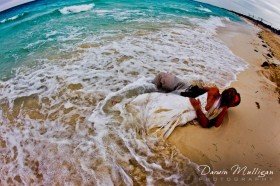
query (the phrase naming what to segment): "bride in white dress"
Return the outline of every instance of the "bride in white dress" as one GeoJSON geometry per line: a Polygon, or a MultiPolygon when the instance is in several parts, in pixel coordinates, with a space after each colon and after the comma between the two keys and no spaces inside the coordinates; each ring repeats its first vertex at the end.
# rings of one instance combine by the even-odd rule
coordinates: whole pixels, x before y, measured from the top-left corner
{"type": "MultiPolygon", "coordinates": [[[[146,129],[149,130],[154,128],[158,128],[163,130],[162,134],[164,138],[168,138],[168,137],[177,126],[182,126],[193,120],[197,118],[196,111],[192,105],[189,99],[176,94],[172,94],[153,92],[155,93],[148,93],[140,95],[127,104],[127,107],[134,113],[134,117],[141,118],[146,129]]],[[[219,98],[207,112],[205,109],[207,102],[208,93],[207,92],[202,95],[196,98],[200,101],[202,110],[206,117],[210,120],[214,118],[220,114],[222,110],[220,107],[220,100],[219,98]]]]}

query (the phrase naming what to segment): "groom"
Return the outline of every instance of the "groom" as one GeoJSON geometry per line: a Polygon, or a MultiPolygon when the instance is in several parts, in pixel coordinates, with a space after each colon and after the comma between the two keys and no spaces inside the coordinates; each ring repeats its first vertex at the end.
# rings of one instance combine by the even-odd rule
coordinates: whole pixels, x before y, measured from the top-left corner
{"type": "Polygon", "coordinates": [[[159,90],[166,92],[171,92],[176,93],[181,95],[181,96],[194,98],[207,92],[202,86],[202,88],[196,85],[191,85],[184,82],[173,74],[171,73],[166,73],[162,72],[158,74],[153,81],[153,82],[159,90]]]}

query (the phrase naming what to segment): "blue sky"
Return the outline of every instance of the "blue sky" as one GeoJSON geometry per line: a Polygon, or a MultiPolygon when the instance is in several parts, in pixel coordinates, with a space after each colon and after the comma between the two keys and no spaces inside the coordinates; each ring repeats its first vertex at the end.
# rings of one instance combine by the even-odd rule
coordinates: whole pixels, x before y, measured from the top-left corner
{"type": "Polygon", "coordinates": [[[0,11],[2,11],[18,5],[23,4],[27,2],[34,1],[32,0],[0,0],[0,11]]]}
{"type": "Polygon", "coordinates": [[[263,19],[277,28],[280,29],[280,0],[196,0],[202,2],[203,2],[221,7],[241,13],[248,15],[250,14],[263,19]]]}

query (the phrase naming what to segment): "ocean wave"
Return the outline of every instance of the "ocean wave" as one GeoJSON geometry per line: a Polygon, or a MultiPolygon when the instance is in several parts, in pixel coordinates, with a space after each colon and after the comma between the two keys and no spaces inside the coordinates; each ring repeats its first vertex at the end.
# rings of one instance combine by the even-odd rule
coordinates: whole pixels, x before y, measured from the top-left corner
{"type": "Polygon", "coordinates": [[[83,5],[76,5],[65,7],[61,9],[59,9],[59,11],[61,14],[65,14],[78,13],[87,11],[92,10],[95,5],[96,4],[85,4],[83,5]]]}
{"type": "Polygon", "coordinates": [[[137,17],[142,17],[144,19],[150,19],[144,16],[146,16],[145,12],[138,10],[130,10],[114,9],[110,10],[100,9],[95,9],[94,12],[97,16],[106,16],[111,17],[116,21],[132,21],[137,17]]]}
{"type": "Polygon", "coordinates": [[[208,19],[203,20],[196,18],[194,18],[190,19],[192,23],[193,23],[199,26],[200,27],[205,29],[205,31],[210,32],[214,34],[216,34],[216,32],[217,28],[221,27],[225,27],[224,21],[225,22],[229,22],[230,20],[230,19],[225,17],[221,18],[220,17],[210,16],[210,18],[208,19]]]}
{"type": "Polygon", "coordinates": [[[0,23],[4,24],[2,23],[4,23],[13,21],[17,19],[21,18],[27,14],[25,13],[21,13],[23,14],[20,14],[13,16],[12,17],[1,20],[0,23]]]}
{"type": "Polygon", "coordinates": [[[209,9],[201,6],[198,8],[197,9],[208,13],[212,13],[213,12],[209,9]]]}

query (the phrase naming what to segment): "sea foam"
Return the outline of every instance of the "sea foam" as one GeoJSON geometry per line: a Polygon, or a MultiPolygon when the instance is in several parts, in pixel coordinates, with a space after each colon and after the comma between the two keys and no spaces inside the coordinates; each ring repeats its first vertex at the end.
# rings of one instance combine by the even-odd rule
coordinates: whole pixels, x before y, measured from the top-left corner
{"type": "Polygon", "coordinates": [[[201,6],[196,9],[198,9],[205,12],[209,13],[213,12],[211,10],[202,6],[201,6]]]}
{"type": "Polygon", "coordinates": [[[12,21],[22,17],[27,13],[21,13],[23,14],[19,14],[12,17],[1,20],[0,23],[4,23],[12,21]]]}
{"type": "Polygon", "coordinates": [[[87,11],[92,10],[95,5],[96,4],[85,4],[83,5],[77,5],[65,7],[61,9],[59,9],[59,12],[63,14],[65,14],[78,13],[87,11]]]}

